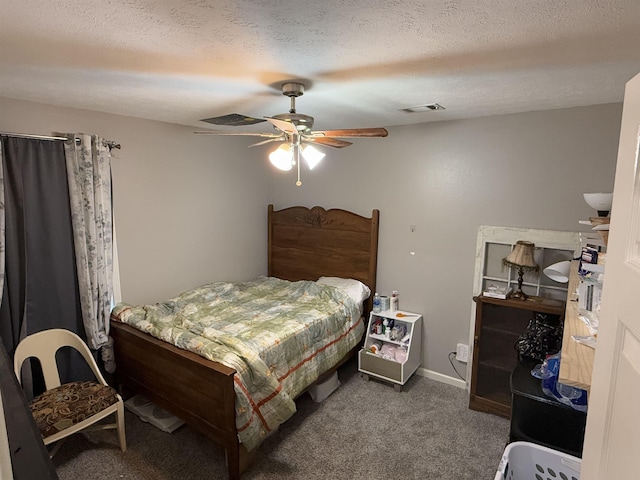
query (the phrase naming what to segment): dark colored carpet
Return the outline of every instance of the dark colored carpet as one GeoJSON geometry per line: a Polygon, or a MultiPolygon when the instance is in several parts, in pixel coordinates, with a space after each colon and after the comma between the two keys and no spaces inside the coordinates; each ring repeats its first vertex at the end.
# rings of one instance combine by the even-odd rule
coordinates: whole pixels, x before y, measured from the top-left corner
{"type": "MultiPolygon", "coordinates": [[[[468,410],[468,394],[461,389],[414,375],[399,394],[391,385],[375,381],[367,382],[361,378],[354,359],[339,370],[342,386],[322,403],[314,403],[307,393],[297,401],[298,412],[260,446],[255,463],[242,477],[247,480],[324,478],[336,480],[341,479],[410,480],[414,479],[473,480],[493,479],[508,437],[509,422],[504,418],[468,410]]],[[[119,449],[115,429],[76,435],[67,440],[53,459],[61,480],[92,479],[127,479],[156,480],[225,479],[224,452],[204,436],[185,425],[170,435],[141,420],[128,411],[126,417],[128,449],[124,454],[119,449]]]]}

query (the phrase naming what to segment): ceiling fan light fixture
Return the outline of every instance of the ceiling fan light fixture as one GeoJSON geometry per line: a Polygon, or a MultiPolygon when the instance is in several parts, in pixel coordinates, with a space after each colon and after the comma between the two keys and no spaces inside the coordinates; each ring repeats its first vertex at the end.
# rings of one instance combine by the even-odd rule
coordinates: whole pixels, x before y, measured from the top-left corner
{"type": "Polygon", "coordinates": [[[315,147],[311,145],[307,145],[302,148],[302,155],[306,162],[310,170],[314,170],[312,169],[319,164],[326,155],[315,147]]]}
{"type": "Polygon", "coordinates": [[[269,154],[269,159],[272,164],[277,168],[283,171],[287,171],[292,169],[293,163],[293,154],[291,146],[287,143],[284,143],[275,150],[269,154]]]}

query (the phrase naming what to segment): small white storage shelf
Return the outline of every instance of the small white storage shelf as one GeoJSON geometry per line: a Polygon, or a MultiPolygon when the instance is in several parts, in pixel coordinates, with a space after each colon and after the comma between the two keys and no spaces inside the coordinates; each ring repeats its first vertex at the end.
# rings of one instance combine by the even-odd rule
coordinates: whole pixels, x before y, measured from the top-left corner
{"type": "Polygon", "coordinates": [[[420,365],[422,334],[422,315],[405,311],[384,311],[377,313],[371,312],[367,328],[364,345],[358,356],[358,367],[365,381],[371,376],[393,383],[395,391],[401,391],[403,386],[420,365]],[[375,325],[386,320],[407,331],[397,339],[375,331],[375,325]],[[395,354],[389,356],[388,351],[395,354]]]}

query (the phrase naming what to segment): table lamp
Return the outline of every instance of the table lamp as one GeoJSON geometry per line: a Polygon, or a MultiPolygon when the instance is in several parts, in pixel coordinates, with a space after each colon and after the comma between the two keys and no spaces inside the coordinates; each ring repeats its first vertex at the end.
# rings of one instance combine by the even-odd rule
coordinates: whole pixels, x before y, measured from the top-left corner
{"type": "Polygon", "coordinates": [[[571,261],[567,260],[565,261],[561,261],[548,266],[542,271],[547,277],[556,282],[561,283],[568,283],[571,264],[571,261]]]}
{"type": "Polygon", "coordinates": [[[519,240],[510,254],[502,260],[504,265],[516,268],[518,273],[518,288],[509,298],[517,298],[525,301],[529,296],[522,291],[523,276],[525,271],[532,271],[536,272],[540,269],[534,258],[534,243],[527,241],[519,240]]]}

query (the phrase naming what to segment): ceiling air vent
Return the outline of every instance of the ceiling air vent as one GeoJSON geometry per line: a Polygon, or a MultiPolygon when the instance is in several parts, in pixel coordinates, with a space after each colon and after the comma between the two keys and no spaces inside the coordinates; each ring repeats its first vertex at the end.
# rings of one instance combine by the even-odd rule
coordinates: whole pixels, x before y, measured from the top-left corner
{"type": "Polygon", "coordinates": [[[430,111],[439,110],[444,110],[444,107],[437,103],[428,104],[415,106],[414,106],[401,109],[401,110],[410,113],[414,113],[430,111]]]}

